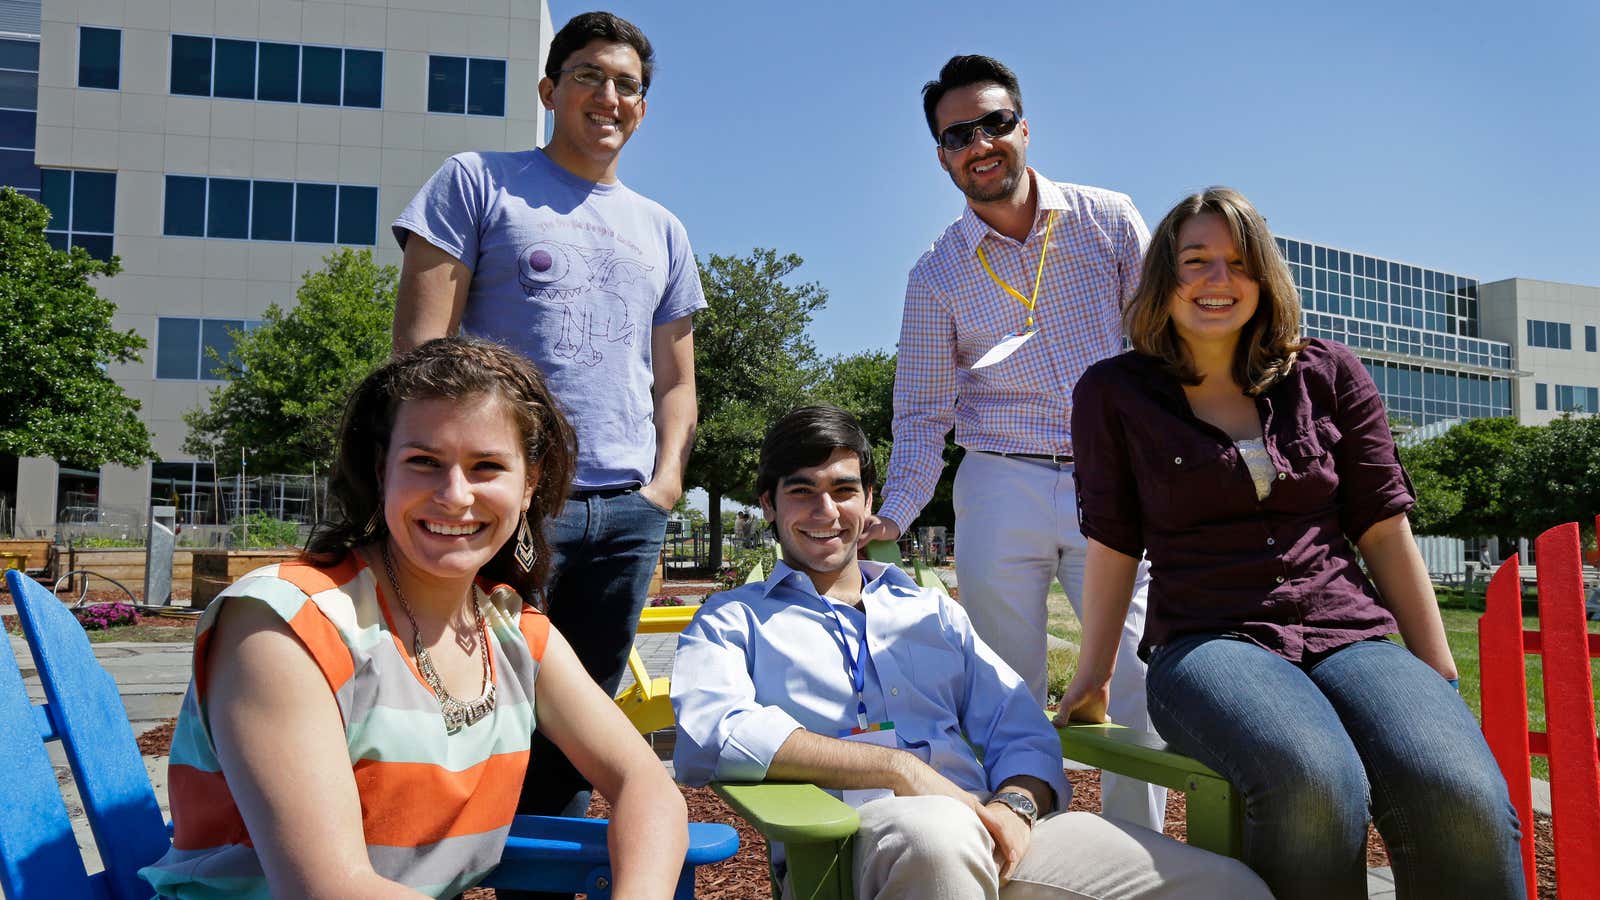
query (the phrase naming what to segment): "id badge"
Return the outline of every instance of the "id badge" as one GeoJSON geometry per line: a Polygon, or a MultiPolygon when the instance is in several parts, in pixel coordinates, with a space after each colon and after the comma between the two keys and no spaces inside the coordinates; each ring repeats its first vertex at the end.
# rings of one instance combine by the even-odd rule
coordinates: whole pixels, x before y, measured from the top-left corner
{"type": "Polygon", "coordinates": [[[1003,361],[1015,352],[1024,343],[1038,333],[1037,329],[1030,329],[1025,331],[1016,332],[1006,335],[1002,340],[987,351],[970,367],[974,370],[984,368],[1003,361]]]}
{"type": "MultiPolygon", "coordinates": [[[[893,749],[898,747],[894,724],[891,720],[870,725],[865,729],[850,729],[842,732],[837,736],[842,740],[877,745],[893,749]]],[[[875,800],[893,796],[892,789],[874,789],[843,790],[841,800],[853,808],[858,808],[867,803],[875,800]]]]}

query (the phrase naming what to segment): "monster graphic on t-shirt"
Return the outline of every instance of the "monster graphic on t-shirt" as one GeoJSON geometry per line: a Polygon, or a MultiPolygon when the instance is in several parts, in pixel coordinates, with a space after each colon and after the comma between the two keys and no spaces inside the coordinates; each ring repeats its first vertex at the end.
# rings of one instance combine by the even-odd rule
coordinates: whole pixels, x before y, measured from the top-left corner
{"type": "Polygon", "coordinates": [[[560,339],[553,348],[554,354],[590,366],[596,365],[605,357],[595,345],[595,338],[632,347],[636,330],[621,293],[621,288],[645,276],[653,267],[634,258],[619,256],[613,248],[591,248],[541,239],[523,248],[519,255],[519,280],[528,293],[528,301],[561,304],[563,317],[560,339]]]}

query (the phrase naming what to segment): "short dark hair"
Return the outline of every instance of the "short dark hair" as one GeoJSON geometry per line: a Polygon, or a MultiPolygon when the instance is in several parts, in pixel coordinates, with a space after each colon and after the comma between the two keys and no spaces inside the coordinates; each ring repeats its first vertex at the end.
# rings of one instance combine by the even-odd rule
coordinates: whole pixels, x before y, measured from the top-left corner
{"type": "Polygon", "coordinates": [[[545,66],[545,75],[553,81],[559,81],[560,71],[569,57],[593,41],[626,44],[634,48],[641,60],[641,84],[648,90],[653,75],[654,57],[652,45],[639,28],[630,22],[610,12],[596,11],[579,14],[567,22],[556,34],[551,43],[545,66]]]}
{"type": "Polygon", "coordinates": [[[935,111],[939,102],[948,91],[976,84],[995,83],[1006,90],[1019,117],[1023,114],[1023,108],[1020,87],[1015,73],[1004,64],[988,56],[972,54],[954,56],[943,65],[937,79],[926,82],[922,88],[923,104],[928,127],[937,141],[939,132],[935,111]]]}
{"type": "Polygon", "coordinates": [[[863,485],[870,488],[875,482],[876,472],[871,444],[856,418],[845,410],[829,405],[800,407],[785,415],[769,428],[760,451],[756,483],[756,497],[772,500],[770,496],[783,478],[802,468],[821,465],[838,449],[843,448],[856,454],[859,460],[863,485]]]}
{"type": "Polygon", "coordinates": [[[383,364],[361,381],[347,401],[339,431],[336,458],[330,474],[328,520],[319,523],[308,541],[305,555],[315,562],[331,565],[357,547],[381,542],[387,535],[377,470],[387,449],[400,405],[407,401],[441,399],[459,402],[481,397],[494,397],[509,410],[517,427],[529,473],[539,469],[531,505],[526,514],[535,551],[535,563],[526,571],[513,561],[513,541],[507,541],[479,573],[489,581],[514,587],[521,599],[545,610],[545,590],[550,580],[552,555],[543,526],[546,517],[560,513],[570,487],[577,453],[575,435],[535,366],[521,353],[485,340],[459,336],[433,339],[383,364]]]}

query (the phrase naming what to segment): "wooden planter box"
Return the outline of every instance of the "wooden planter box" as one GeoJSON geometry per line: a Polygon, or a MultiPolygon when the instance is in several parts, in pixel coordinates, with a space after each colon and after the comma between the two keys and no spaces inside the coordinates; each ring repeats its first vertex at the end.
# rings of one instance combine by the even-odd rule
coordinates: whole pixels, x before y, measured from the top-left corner
{"type": "Polygon", "coordinates": [[[294,549],[273,550],[193,550],[191,606],[197,609],[204,608],[223,590],[244,575],[255,569],[276,563],[291,561],[299,557],[299,551],[294,549]]]}
{"type": "MultiPolygon", "coordinates": [[[[88,570],[119,583],[138,596],[144,587],[146,551],[143,547],[131,548],[81,549],[61,550],[57,563],[57,576],[73,571],[88,570]]],[[[198,552],[180,548],[174,551],[172,583],[180,586],[191,578],[192,554],[198,552]]],[[[90,577],[90,590],[115,590],[114,586],[90,577]]],[[[72,588],[80,587],[81,583],[75,578],[72,588]]]]}
{"type": "Polygon", "coordinates": [[[43,539],[5,539],[0,541],[0,554],[25,554],[26,558],[23,568],[29,571],[36,571],[44,569],[47,565],[50,548],[50,541],[43,539]]]}

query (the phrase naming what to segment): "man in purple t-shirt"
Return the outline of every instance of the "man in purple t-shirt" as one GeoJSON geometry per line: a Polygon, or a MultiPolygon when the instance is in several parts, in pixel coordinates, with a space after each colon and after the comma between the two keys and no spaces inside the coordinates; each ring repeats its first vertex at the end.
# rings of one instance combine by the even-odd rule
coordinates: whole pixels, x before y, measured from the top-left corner
{"type": "MultiPolygon", "coordinates": [[[[551,619],[605,690],[616,691],[663,540],[668,511],[678,501],[697,416],[691,314],[706,305],[685,229],[671,213],[617,181],[618,156],[644,116],[653,63],[652,46],[637,27],[607,12],[582,14],[564,25],[552,42],[538,96],[556,123],[546,148],[510,153],[462,153],[446,161],[393,224],[405,252],[393,334],[396,353],[457,330],[516,346],[536,363],[577,431],[579,454],[572,498],[548,520],[555,575],[548,599],[551,619]]],[[[588,785],[552,745],[536,734],[520,813],[584,815],[588,785]]]]}

